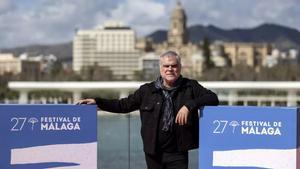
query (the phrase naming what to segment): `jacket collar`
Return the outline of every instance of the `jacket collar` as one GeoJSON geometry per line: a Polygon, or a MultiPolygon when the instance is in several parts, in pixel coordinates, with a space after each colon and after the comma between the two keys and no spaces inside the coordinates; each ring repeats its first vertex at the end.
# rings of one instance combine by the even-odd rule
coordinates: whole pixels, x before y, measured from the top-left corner
{"type": "MultiPolygon", "coordinates": [[[[185,88],[189,86],[191,86],[191,84],[190,84],[188,79],[183,77],[181,78],[183,78],[182,81],[181,86],[180,84],[179,90],[181,88],[185,88]]],[[[155,81],[153,81],[151,82],[149,88],[150,86],[150,91],[153,93],[158,92],[162,89],[157,89],[155,86],[155,81]]]]}
{"type": "Polygon", "coordinates": [[[153,81],[152,83],[151,81],[149,88],[150,86],[150,91],[153,93],[158,92],[162,89],[157,89],[155,86],[155,81],[153,81]]]}

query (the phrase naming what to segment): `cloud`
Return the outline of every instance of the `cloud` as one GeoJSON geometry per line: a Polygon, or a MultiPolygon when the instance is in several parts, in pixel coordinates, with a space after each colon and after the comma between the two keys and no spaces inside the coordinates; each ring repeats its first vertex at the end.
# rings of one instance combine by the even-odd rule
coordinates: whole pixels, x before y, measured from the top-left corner
{"type": "MultiPolygon", "coordinates": [[[[108,20],[118,20],[133,28],[139,36],[144,36],[149,34],[158,29],[168,29],[170,22],[170,15],[177,1],[171,0],[115,0],[111,1],[105,0],[14,0],[0,0],[0,48],[22,46],[32,44],[41,44],[67,42],[73,39],[75,29],[91,29],[102,24],[108,20]]],[[[183,6],[188,17],[188,25],[202,24],[206,25],[210,24],[218,26],[222,28],[245,28],[254,27],[266,22],[276,23],[300,29],[300,23],[298,22],[300,15],[300,0],[195,0],[181,0],[183,6]]]]}
{"type": "Polygon", "coordinates": [[[168,22],[168,14],[166,13],[165,6],[162,4],[154,1],[146,0],[128,0],[127,3],[123,3],[119,5],[116,9],[112,10],[111,13],[112,18],[118,20],[122,21],[138,30],[138,32],[142,35],[144,35],[148,33],[157,29],[165,28],[167,26],[168,22]]]}
{"type": "Polygon", "coordinates": [[[1,14],[7,11],[11,8],[12,5],[10,0],[1,0],[0,3],[0,14],[1,14]]]}
{"type": "Polygon", "coordinates": [[[253,16],[255,20],[262,22],[269,22],[276,23],[284,25],[286,25],[294,27],[298,27],[300,26],[298,22],[293,22],[298,18],[299,18],[300,13],[300,9],[299,8],[300,3],[299,1],[291,0],[282,1],[278,0],[274,0],[272,1],[268,0],[266,1],[257,1],[257,2],[254,9],[253,10],[253,16]]]}
{"type": "MultiPolygon", "coordinates": [[[[0,31],[6,33],[0,35],[0,48],[28,45],[31,44],[44,44],[71,41],[73,38],[75,29],[91,29],[103,24],[106,20],[119,20],[127,24],[135,30],[142,36],[157,29],[160,29],[166,27],[168,23],[168,16],[162,3],[149,0],[121,0],[107,1],[91,0],[87,1],[83,0],[74,0],[70,1],[60,0],[32,0],[32,5],[20,4],[16,4],[13,9],[9,9],[10,11],[0,16],[0,22],[5,24],[0,24],[0,31]]],[[[9,2],[3,0],[0,5],[0,9],[7,9],[12,6],[9,2]]]]}
{"type": "Polygon", "coordinates": [[[0,15],[0,22],[4,24],[0,24],[0,32],[6,32],[0,35],[0,48],[19,46],[34,44],[44,44],[71,41],[73,38],[75,28],[86,29],[90,29],[96,25],[100,24],[109,17],[109,12],[116,7],[118,1],[111,2],[92,0],[87,1],[83,0],[74,0],[70,1],[58,0],[33,0],[31,6],[23,4],[15,4],[13,8],[10,11],[0,15]],[[102,16],[102,20],[99,20],[99,16],[102,16]]]}
{"type": "Polygon", "coordinates": [[[216,25],[223,28],[245,28],[254,27],[266,22],[279,23],[296,28],[300,26],[299,22],[295,22],[300,14],[300,8],[299,10],[300,1],[294,0],[284,0],[286,1],[278,0],[227,0],[223,1],[217,0],[183,0],[183,4],[188,14],[189,18],[189,25],[200,24],[206,25],[211,24],[216,25]]]}

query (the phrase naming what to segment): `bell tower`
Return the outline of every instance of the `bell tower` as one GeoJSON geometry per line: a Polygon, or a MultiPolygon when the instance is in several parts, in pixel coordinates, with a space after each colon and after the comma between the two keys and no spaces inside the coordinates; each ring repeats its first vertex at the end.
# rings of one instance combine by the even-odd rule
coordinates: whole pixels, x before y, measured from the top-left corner
{"type": "Polygon", "coordinates": [[[187,20],[185,12],[179,0],[177,0],[176,6],[172,13],[171,18],[171,23],[170,28],[168,32],[168,43],[170,46],[179,47],[187,43],[187,33],[186,24],[187,20]]]}

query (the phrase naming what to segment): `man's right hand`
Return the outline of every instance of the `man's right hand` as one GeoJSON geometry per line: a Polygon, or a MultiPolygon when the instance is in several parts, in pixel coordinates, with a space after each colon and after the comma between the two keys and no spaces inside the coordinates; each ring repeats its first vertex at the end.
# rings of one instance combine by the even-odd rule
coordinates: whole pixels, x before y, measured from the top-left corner
{"type": "Polygon", "coordinates": [[[78,100],[80,101],[76,102],[77,105],[86,104],[96,104],[96,103],[95,99],[81,99],[83,100],[78,100]]]}

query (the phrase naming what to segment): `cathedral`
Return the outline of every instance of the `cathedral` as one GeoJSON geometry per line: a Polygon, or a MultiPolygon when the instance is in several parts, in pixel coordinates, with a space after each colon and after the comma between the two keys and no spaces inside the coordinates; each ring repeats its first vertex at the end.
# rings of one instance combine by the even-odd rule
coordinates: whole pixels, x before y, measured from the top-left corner
{"type": "MultiPolygon", "coordinates": [[[[171,21],[167,36],[167,41],[157,44],[152,44],[152,42],[149,42],[148,46],[151,46],[152,50],[155,54],[154,55],[158,56],[162,53],[168,50],[173,50],[180,54],[181,58],[182,66],[182,75],[190,77],[200,77],[202,72],[203,66],[203,59],[200,47],[200,44],[193,44],[188,41],[188,33],[186,24],[187,22],[187,18],[184,10],[180,2],[181,1],[177,1],[175,8],[172,12],[171,17],[171,21]]],[[[144,48],[146,48],[146,42],[144,42],[144,48]]]]}
{"type": "MultiPolygon", "coordinates": [[[[205,58],[203,52],[202,45],[199,43],[193,43],[189,42],[188,35],[187,24],[187,17],[185,12],[179,0],[178,0],[174,9],[171,14],[170,26],[167,33],[167,40],[161,43],[156,44],[149,40],[144,39],[142,43],[138,41],[137,48],[141,49],[145,51],[144,56],[148,56],[146,58],[142,56],[142,62],[149,61],[151,60],[153,65],[153,61],[157,60],[156,61],[158,65],[158,56],[162,53],[168,50],[173,50],[180,54],[182,63],[182,75],[193,78],[198,78],[202,76],[202,73],[206,66],[205,58]],[[149,58],[150,54],[152,58],[149,58]]],[[[270,55],[272,48],[269,44],[261,43],[230,42],[215,42],[210,45],[211,54],[210,58],[214,66],[218,67],[231,66],[235,66],[240,64],[251,67],[255,68],[259,68],[265,62],[268,55],[270,55]]],[[[152,69],[159,67],[157,65],[156,67],[152,67],[152,69]]],[[[143,63],[142,65],[148,65],[143,63]]],[[[151,68],[147,69],[150,70],[151,68]]]]}
{"type": "Polygon", "coordinates": [[[179,53],[182,59],[182,74],[189,77],[197,77],[201,76],[202,71],[203,67],[202,69],[203,58],[201,53],[200,44],[193,44],[188,41],[188,35],[186,23],[187,23],[187,18],[184,10],[180,2],[178,0],[175,8],[172,12],[171,16],[171,20],[170,27],[168,31],[167,41],[161,44],[154,45],[155,51],[158,53],[162,53],[167,50],[173,50],[179,53]]]}

